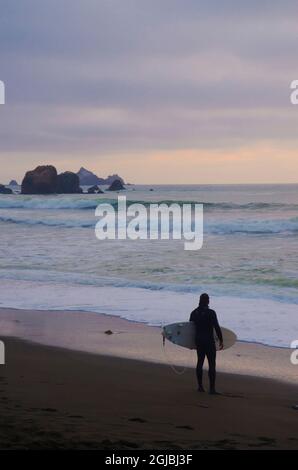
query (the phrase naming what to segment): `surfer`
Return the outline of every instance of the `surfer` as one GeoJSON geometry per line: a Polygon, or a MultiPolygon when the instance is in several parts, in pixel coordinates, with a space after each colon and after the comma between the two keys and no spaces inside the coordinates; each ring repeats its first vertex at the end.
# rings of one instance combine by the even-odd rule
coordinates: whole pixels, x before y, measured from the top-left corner
{"type": "Polygon", "coordinates": [[[210,394],[217,394],[215,386],[216,374],[216,349],[214,337],[214,329],[220,342],[220,349],[223,349],[223,341],[222,332],[218,322],[217,316],[215,311],[209,308],[209,298],[208,294],[204,293],[200,296],[199,306],[190,314],[190,321],[195,322],[196,332],[196,340],[198,361],[197,363],[196,372],[198,384],[198,392],[204,392],[203,381],[203,366],[206,355],[207,356],[209,367],[209,373],[208,371],[210,386],[210,394]]]}

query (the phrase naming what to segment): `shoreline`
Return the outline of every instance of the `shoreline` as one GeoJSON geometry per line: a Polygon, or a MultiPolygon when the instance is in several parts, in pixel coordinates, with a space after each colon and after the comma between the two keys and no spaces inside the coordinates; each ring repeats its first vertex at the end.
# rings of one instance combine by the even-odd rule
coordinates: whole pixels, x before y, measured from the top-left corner
{"type": "MultiPolygon", "coordinates": [[[[68,282],[64,283],[64,275],[42,270],[29,275],[30,280],[2,279],[0,289],[0,296],[3,306],[19,309],[49,311],[71,311],[92,312],[100,314],[104,313],[138,322],[145,322],[150,325],[168,324],[187,320],[189,314],[195,306],[194,294],[190,292],[171,292],[165,289],[159,290],[144,287],[136,281],[117,284],[117,279],[98,278],[98,285],[84,275],[79,275],[80,283],[76,282],[78,274],[68,274],[68,282]]],[[[282,347],[290,348],[291,343],[295,338],[292,325],[296,324],[297,310],[297,305],[292,303],[287,304],[272,300],[246,299],[226,296],[214,296],[212,306],[218,313],[220,323],[236,332],[238,337],[245,341],[282,347]]]]}
{"type": "MultiPolygon", "coordinates": [[[[115,315],[102,312],[89,311],[81,309],[53,309],[55,310],[47,309],[33,309],[9,307],[0,307],[0,322],[1,320],[1,310],[10,311],[30,311],[52,313],[50,312],[60,313],[76,313],[84,315],[92,314],[101,316],[111,318],[119,319],[132,324],[136,324],[143,325],[150,328],[161,329],[164,325],[154,325],[150,324],[145,321],[139,321],[122,317],[119,315],[115,315]]],[[[285,350],[291,350],[291,348],[284,346],[273,345],[257,341],[241,340],[237,338],[236,343],[241,344],[253,345],[262,346],[267,348],[285,350]]]]}
{"type": "MultiPolygon", "coordinates": [[[[174,365],[178,367],[194,368],[196,363],[196,356],[195,352],[174,345],[166,341],[165,349],[163,348],[160,328],[110,315],[70,310],[65,311],[27,310],[8,308],[0,308],[0,331],[1,337],[12,337],[42,345],[62,348],[72,351],[84,352],[119,358],[133,359],[155,364],[174,365]],[[104,332],[108,330],[113,332],[109,335],[104,332]]],[[[218,371],[232,374],[272,379],[293,384],[297,384],[297,366],[292,365],[290,361],[291,349],[269,346],[241,341],[237,341],[233,347],[217,354],[217,365],[218,371]]]]}

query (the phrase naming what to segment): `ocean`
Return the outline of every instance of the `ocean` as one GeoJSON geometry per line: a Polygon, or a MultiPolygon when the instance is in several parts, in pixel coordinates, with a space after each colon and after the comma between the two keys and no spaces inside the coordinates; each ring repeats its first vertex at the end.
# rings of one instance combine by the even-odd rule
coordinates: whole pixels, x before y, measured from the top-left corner
{"type": "Polygon", "coordinates": [[[216,310],[221,323],[236,332],[240,340],[285,347],[298,337],[298,185],[130,185],[124,193],[129,201],[141,202],[147,206],[151,202],[204,203],[204,247],[197,251],[184,251],[183,240],[98,240],[95,236],[95,209],[102,200],[116,205],[117,194],[109,193],[102,195],[58,195],[44,196],[0,195],[1,250],[0,255],[0,306],[27,309],[79,310],[110,314],[155,325],[188,320],[190,312],[197,304],[200,293],[208,292],[211,298],[211,306],[216,310]]]}

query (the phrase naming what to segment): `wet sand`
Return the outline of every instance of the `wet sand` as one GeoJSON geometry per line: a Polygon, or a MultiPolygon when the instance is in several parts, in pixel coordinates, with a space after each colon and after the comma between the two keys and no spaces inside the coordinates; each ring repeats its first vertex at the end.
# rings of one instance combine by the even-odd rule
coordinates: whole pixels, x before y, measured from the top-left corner
{"type": "MultiPolygon", "coordinates": [[[[159,330],[112,317],[86,314],[82,328],[82,313],[32,312],[26,316],[26,312],[1,309],[0,316],[1,337],[6,349],[6,365],[0,365],[0,401],[1,405],[0,444],[1,449],[31,448],[36,449],[147,449],[262,449],[273,448],[298,449],[298,412],[291,407],[298,402],[298,390],[295,380],[297,367],[290,365],[289,351],[242,343],[218,356],[218,387],[224,395],[216,397],[197,393],[193,368],[188,368],[179,376],[166,364],[159,363],[157,353],[151,357],[149,353],[154,344],[158,345],[160,357],[164,358],[159,330]],[[72,341],[72,350],[58,345],[52,346],[17,339],[11,335],[24,337],[30,333],[40,343],[50,342],[56,328],[56,343],[69,336],[72,341]],[[87,349],[87,337],[93,337],[88,346],[92,351],[80,351],[75,325],[71,330],[67,315],[81,330],[80,340],[87,349]],[[279,380],[260,377],[263,369],[265,375],[279,376],[279,369],[284,370],[279,380]],[[232,374],[224,372],[233,360],[232,374]],[[110,336],[104,333],[109,329],[114,332],[110,336]],[[43,329],[43,339],[39,336],[43,329]],[[255,368],[256,374],[250,374],[255,368]]],[[[167,346],[167,355],[177,364],[181,348],[167,346]]],[[[185,361],[180,356],[180,365],[185,361]]]]}

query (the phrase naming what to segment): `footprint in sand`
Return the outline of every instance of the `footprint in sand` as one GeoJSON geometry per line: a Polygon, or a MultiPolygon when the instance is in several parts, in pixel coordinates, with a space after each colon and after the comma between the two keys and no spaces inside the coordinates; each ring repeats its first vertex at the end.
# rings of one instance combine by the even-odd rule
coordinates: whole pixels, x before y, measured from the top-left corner
{"type": "Polygon", "coordinates": [[[223,393],[220,395],[230,398],[246,398],[245,396],[240,394],[227,393],[223,393]]]}
{"type": "Polygon", "coordinates": [[[177,425],[179,426],[174,426],[179,429],[193,430],[195,429],[191,426],[187,425],[177,425]]]}
{"type": "Polygon", "coordinates": [[[136,417],[133,418],[129,418],[128,421],[141,423],[145,423],[148,421],[142,418],[136,417]]]}
{"type": "Polygon", "coordinates": [[[265,444],[270,444],[274,445],[276,441],[276,439],[269,437],[265,436],[261,436],[257,438],[257,439],[265,444]]]}
{"type": "Polygon", "coordinates": [[[162,440],[158,440],[153,442],[157,444],[157,445],[166,446],[171,449],[174,450],[174,449],[177,450],[183,449],[182,447],[177,444],[173,444],[173,442],[172,441],[162,440]]]}
{"type": "Polygon", "coordinates": [[[222,439],[214,442],[213,445],[216,447],[223,448],[227,448],[227,446],[234,446],[238,442],[233,439],[230,439],[226,438],[228,439],[222,439]]]}
{"type": "Polygon", "coordinates": [[[118,440],[120,441],[116,441],[115,443],[116,447],[118,445],[120,445],[120,450],[122,447],[126,447],[136,449],[139,447],[139,444],[136,443],[131,441],[123,440],[118,440]]]}

